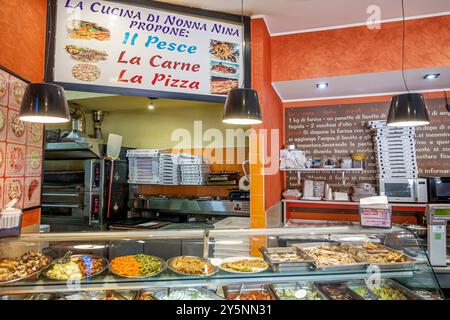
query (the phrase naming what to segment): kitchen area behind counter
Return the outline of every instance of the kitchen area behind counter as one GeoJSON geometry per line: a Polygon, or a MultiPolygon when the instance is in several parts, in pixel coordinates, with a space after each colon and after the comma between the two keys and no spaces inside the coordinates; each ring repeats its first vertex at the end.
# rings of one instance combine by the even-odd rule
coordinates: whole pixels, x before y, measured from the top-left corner
{"type": "Polygon", "coordinates": [[[248,186],[241,190],[239,182],[249,169],[245,162],[248,158],[248,138],[209,142],[202,136],[208,128],[219,127],[223,138],[230,127],[220,122],[220,115],[223,109],[223,104],[164,99],[150,99],[143,97],[97,94],[67,91],[71,114],[71,124],[46,126],[43,174],[42,223],[50,225],[50,232],[70,231],[174,229],[204,229],[213,228],[214,224],[228,217],[250,217],[250,195],[248,186]],[[119,159],[112,162],[104,156],[109,133],[121,135],[123,140],[119,159]],[[179,118],[172,117],[174,111],[184,116],[179,118]],[[187,138],[179,135],[180,131],[187,134],[187,138]],[[176,164],[177,158],[185,164],[176,164]],[[201,136],[195,136],[200,128],[201,136]]]}

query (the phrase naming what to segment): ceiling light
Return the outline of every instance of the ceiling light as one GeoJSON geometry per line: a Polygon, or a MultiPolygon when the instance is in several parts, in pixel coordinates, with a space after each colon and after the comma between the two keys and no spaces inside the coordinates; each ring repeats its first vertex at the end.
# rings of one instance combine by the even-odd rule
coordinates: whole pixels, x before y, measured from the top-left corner
{"type": "Polygon", "coordinates": [[[316,86],[317,89],[324,89],[328,88],[328,83],[317,83],[316,86]]]}
{"type": "Polygon", "coordinates": [[[150,101],[147,107],[149,111],[150,110],[154,110],[155,109],[155,105],[154,104],[153,99],[150,99],[150,101]]]}
{"type": "Polygon", "coordinates": [[[424,77],[424,79],[429,80],[435,79],[439,77],[441,75],[438,73],[434,73],[436,74],[426,74],[424,77]]]}
{"type": "Polygon", "coordinates": [[[67,101],[65,97],[64,89],[61,86],[47,83],[31,83],[26,87],[22,101],[19,116],[20,120],[28,122],[45,123],[61,123],[70,121],[70,116],[67,101]]]}
{"type": "MultiPolygon", "coordinates": [[[[258,95],[256,90],[249,88],[239,88],[230,90],[226,99],[224,109],[222,122],[227,124],[248,125],[256,125],[262,123],[262,114],[258,95]]],[[[244,18],[243,14],[244,10],[244,0],[241,0],[241,22],[244,26],[244,18]]],[[[243,70],[246,70],[246,59],[243,59],[243,70]]],[[[244,38],[242,44],[242,49],[246,48],[244,38]]],[[[243,82],[242,87],[245,86],[243,82]]]]}
{"type": "Polygon", "coordinates": [[[240,88],[238,89],[234,89],[230,91],[227,97],[224,108],[223,122],[228,124],[247,125],[253,125],[262,123],[262,117],[258,95],[256,91],[252,89],[244,88],[240,88]]]}
{"type": "Polygon", "coordinates": [[[405,15],[404,0],[401,0],[402,14],[402,79],[407,93],[395,96],[392,97],[387,119],[387,125],[390,126],[412,127],[426,125],[430,123],[430,119],[423,95],[416,93],[410,93],[407,83],[405,73],[406,66],[405,65],[405,15]]]}
{"type": "Polygon", "coordinates": [[[430,123],[430,119],[423,95],[416,93],[409,93],[395,96],[392,98],[390,107],[387,119],[387,126],[394,126],[398,127],[403,126],[417,126],[426,125],[430,123]]]}

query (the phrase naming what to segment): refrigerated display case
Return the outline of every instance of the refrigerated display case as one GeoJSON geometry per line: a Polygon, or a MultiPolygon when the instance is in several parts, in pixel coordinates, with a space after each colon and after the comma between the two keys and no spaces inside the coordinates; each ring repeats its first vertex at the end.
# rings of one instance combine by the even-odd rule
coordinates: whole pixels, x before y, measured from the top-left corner
{"type": "Polygon", "coordinates": [[[144,297],[148,300],[162,298],[235,299],[348,299],[441,299],[443,295],[420,241],[408,230],[395,226],[390,229],[369,229],[354,225],[325,224],[321,226],[262,229],[204,230],[179,230],[29,234],[16,238],[9,238],[0,240],[0,299],[117,299],[121,298],[130,299],[144,297]],[[160,255],[162,243],[175,240],[185,240],[203,248],[203,255],[198,257],[188,256],[181,258],[160,255]],[[216,255],[215,246],[226,247],[228,255],[236,248],[236,257],[240,256],[239,246],[242,242],[249,244],[252,257],[233,258],[216,255]]]}

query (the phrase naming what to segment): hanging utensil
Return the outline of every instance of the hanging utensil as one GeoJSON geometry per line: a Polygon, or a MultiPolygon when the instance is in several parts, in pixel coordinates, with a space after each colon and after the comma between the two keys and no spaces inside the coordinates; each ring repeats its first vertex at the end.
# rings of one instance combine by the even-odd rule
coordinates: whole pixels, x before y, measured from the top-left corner
{"type": "Polygon", "coordinates": [[[107,150],[106,159],[111,160],[110,174],[109,183],[108,200],[107,209],[107,218],[111,217],[110,216],[111,199],[114,170],[114,161],[118,159],[119,157],[123,138],[122,137],[122,136],[110,133],[108,137],[107,150]]]}

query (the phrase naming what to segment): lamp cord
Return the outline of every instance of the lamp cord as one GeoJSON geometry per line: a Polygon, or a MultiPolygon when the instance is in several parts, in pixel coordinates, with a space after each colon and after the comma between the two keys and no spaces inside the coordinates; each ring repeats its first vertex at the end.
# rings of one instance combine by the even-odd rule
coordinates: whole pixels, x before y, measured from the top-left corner
{"type": "Polygon", "coordinates": [[[405,73],[405,15],[404,0],[401,0],[402,10],[402,76],[405,87],[408,93],[410,92],[410,91],[407,84],[405,73]]]}

